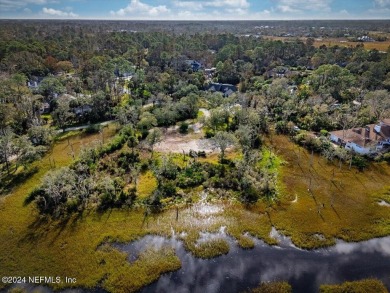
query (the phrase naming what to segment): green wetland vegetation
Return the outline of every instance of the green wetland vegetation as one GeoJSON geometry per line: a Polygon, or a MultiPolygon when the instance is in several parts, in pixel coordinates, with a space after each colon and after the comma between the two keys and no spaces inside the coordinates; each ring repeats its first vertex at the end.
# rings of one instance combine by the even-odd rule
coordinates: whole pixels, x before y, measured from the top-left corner
{"type": "MultiPolygon", "coordinates": [[[[230,252],[232,241],[247,252],[254,249],[261,239],[264,245],[279,246],[278,233],[290,238],[295,248],[309,250],[330,247],[341,241],[358,242],[390,235],[390,169],[388,147],[367,157],[330,142],[329,131],[353,128],[383,121],[390,117],[389,77],[390,71],[390,53],[355,47],[314,47],[312,42],[299,40],[284,42],[230,34],[183,34],[117,31],[117,24],[108,24],[113,30],[99,31],[92,26],[73,23],[70,30],[59,37],[42,27],[32,24],[26,34],[24,23],[11,28],[8,24],[0,27],[0,64],[2,84],[0,90],[0,276],[68,276],[78,279],[74,284],[48,284],[52,289],[101,287],[109,292],[137,292],[167,273],[177,271],[184,265],[172,247],[146,247],[132,262],[128,254],[115,246],[143,239],[147,235],[180,241],[186,252],[199,259],[206,260],[224,256],[230,252]],[[207,90],[212,83],[231,83],[231,92],[213,92],[207,90]],[[187,62],[197,59],[204,65],[200,70],[187,62]]],[[[322,285],[319,292],[388,292],[379,280],[369,279],[340,285],[322,285]]],[[[292,292],[292,287],[286,282],[261,283],[250,292],[292,292]]],[[[0,289],[8,289],[7,284],[0,283],[0,289]]]]}
{"type": "MultiPolygon", "coordinates": [[[[39,171],[15,188],[12,194],[1,198],[2,238],[7,240],[2,243],[2,273],[21,273],[28,276],[38,271],[42,274],[77,275],[77,287],[93,287],[100,283],[107,290],[117,292],[134,291],[158,278],[163,273],[178,269],[180,262],[172,250],[146,251],[133,263],[128,263],[126,254],[110,246],[111,242],[129,242],[147,234],[171,237],[172,230],[179,235],[187,250],[197,257],[208,258],[227,253],[229,247],[223,239],[212,240],[196,245],[201,232],[217,232],[222,226],[226,226],[226,233],[236,239],[243,248],[253,248],[253,242],[245,233],[259,238],[272,245],[278,242],[269,236],[272,226],[290,236],[295,245],[305,248],[313,248],[332,245],[336,238],[352,241],[359,241],[389,234],[389,219],[387,207],[377,205],[380,199],[388,200],[388,188],[386,179],[389,168],[386,163],[372,165],[362,174],[345,166],[336,172],[335,181],[344,183],[343,196],[339,195],[333,199],[329,181],[335,166],[316,156],[311,167],[306,159],[298,163],[297,148],[286,136],[275,136],[263,152],[263,158],[258,165],[277,174],[278,197],[271,199],[264,198],[250,204],[242,202],[239,192],[230,194],[219,187],[208,187],[198,183],[190,189],[178,189],[175,196],[164,195],[154,211],[155,193],[134,197],[131,202],[119,207],[100,209],[96,202],[79,211],[74,211],[72,203],[64,215],[52,216],[40,213],[35,203],[26,204],[26,194],[34,190],[50,167],[46,156],[38,165],[39,171]],[[318,188],[312,191],[313,195],[307,192],[307,181],[299,177],[304,174],[320,182],[318,188]],[[379,184],[367,197],[366,190],[375,186],[363,174],[378,177],[379,184]],[[357,177],[360,181],[361,189],[348,187],[357,177]],[[318,205],[323,203],[325,207],[318,214],[318,205]],[[286,184],[293,187],[294,193],[287,191],[286,184]],[[321,178],[315,172],[316,168],[321,168],[321,178]],[[275,145],[284,145],[279,150],[275,145]],[[263,163],[273,157],[272,162],[263,163]],[[324,235],[318,239],[317,234],[324,235]],[[295,169],[302,169],[301,173],[295,169]]],[[[212,163],[199,161],[193,163],[188,157],[182,172],[189,172],[188,168],[202,164],[221,166],[216,155],[212,163]]],[[[66,139],[54,145],[53,154],[62,153],[68,146],[66,139]]],[[[87,144],[96,136],[72,136],[69,140],[87,144]]],[[[57,162],[56,168],[72,164],[72,157],[57,162]]],[[[109,155],[115,156],[122,152],[129,152],[127,145],[109,155]]],[[[227,156],[230,163],[238,156],[234,151],[227,156]]],[[[155,161],[168,161],[165,156],[156,154],[155,161]]],[[[310,158],[310,153],[301,148],[302,156],[310,158]]],[[[151,179],[143,179],[138,184],[150,184],[151,179]]],[[[149,160],[149,152],[139,163],[149,160]]],[[[151,176],[150,171],[143,171],[146,177],[151,176]]],[[[227,169],[233,169],[229,164],[222,164],[227,169]]],[[[192,172],[191,177],[194,181],[196,177],[192,172]]],[[[109,160],[107,155],[102,162],[109,160]]],[[[132,190],[126,186],[123,190],[132,190]]]]}

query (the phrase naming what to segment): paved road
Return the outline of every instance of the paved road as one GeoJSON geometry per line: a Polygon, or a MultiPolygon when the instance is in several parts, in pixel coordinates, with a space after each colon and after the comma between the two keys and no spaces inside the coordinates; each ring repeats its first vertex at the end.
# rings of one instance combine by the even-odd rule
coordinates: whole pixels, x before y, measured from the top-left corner
{"type": "MultiPolygon", "coordinates": [[[[85,129],[92,125],[93,124],[87,124],[89,125],[85,125],[79,126],[66,128],[64,132],[73,131],[75,131],[85,129]]],[[[109,124],[115,122],[115,120],[109,120],[111,121],[106,121],[101,123],[97,123],[101,126],[104,126],[109,124]]],[[[62,128],[61,130],[57,130],[57,133],[61,133],[63,132],[62,128]]]]}

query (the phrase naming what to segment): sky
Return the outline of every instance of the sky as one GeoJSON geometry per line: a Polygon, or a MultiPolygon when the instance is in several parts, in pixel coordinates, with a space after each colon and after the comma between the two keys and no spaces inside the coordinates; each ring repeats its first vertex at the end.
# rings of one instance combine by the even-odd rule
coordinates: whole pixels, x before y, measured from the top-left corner
{"type": "Polygon", "coordinates": [[[0,0],[0,19],[12,18],[25,19],[107,19],[130,20],[278,20],[301,19],[390,19],[390,0],[197,0],[87,0],[0,0]]]}

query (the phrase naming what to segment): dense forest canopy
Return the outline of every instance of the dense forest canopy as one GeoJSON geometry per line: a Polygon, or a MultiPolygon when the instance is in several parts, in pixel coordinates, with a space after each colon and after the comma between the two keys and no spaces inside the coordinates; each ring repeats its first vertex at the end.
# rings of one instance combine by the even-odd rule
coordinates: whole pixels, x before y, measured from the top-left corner
{"type": "MultiPolygon", "coordinates": [[[[354,46],[332,45],[315,46],[315,36],[328,37],[348,34],[352,38],[365,34],[385,40],[390,21],[308,21],[234,22],[56,21],[37,20],[25,21],[1,20],[0,65],[1,76],[0,97],[1,131],[4,136],[26,138],[35,145],[49,145],[51,134],[47,121],[62,130],[72,125],[116,119],[125,124],[130,121],[140,129],[144,138],[148,135],[148,131],[155,126],[166,127],[197,116],[199,98],[218,108],[222,104],[218,91],[225,97],[225,102],[239,103],[242,107],[255,109],[263,121],[263,125],[275,125],[277,131],[285,133],[294,125],[307,131],[324,132],[375,123],[389,116],[390,62],[390,51],[367,50],[361,41],[354,46]],[[268,34],[276,35],[288,33],[297,36],[288,41],[274,40],[263,37],[268,34]],[[154,107],[147,111],[141,107],[152,103],[154,107]]],[[[235,131],[239,126],[238,119],[231,111],[224,119],[228,124],[213,121],[207,136],[212,137],[220,130],[235,131]]],[[[8,163],[12,151],[7,151],[2,160],[8,163]]]]}
{"type": "MultiPolygon", "coordinates": [[[[258,238],[271,246],[290,238],[287,249],[310,249],[331,246],[341,241],[356,242],[373,238],[379,258],[386,263],[382,249],[389,241],[390,171],[390,20],[346,21],[236,21],[230,22],[196,21],[0,20],[0,239],[0,275],[61,276],[77,277],[77,283],[46,284],[56,289],[73,288],[103,289],[109,292],[137,292],[164,274],[176,270],[181,266],[174,249],[149,248],[140,254],[122,253],[115,243],[132,241],[146,235],[181,242],[180,247],[193,257],[210,258],[226,254],[233,244],[249,250],[256,245],[268,249],[258,238]],[[349,146],[346,132],[363,145],[349,146]]],[[[340,268],[331,258],[335,282],[342,279],[339,273],[351,264],[343,262],[340,268]]],[[[225,276],[213,265],[209,267],[220,275],[223,282],[239,279],[225,276]]],[[[292,267],[280,262],[292,274],[290,280],[300,280],[292,267]]],[[[318,282],[331,280],[319,269],[318,282]]],[[[307,286],[310,275],[305,268],[303,285],[307,286]]],[[[353,250],[370,258],[364,249],[358,251],[354,243],[353,250]]],[[[264,269],[255,262],[253,273],[264,269]]],[[[368,276],[377,276],[369,264],[368,276]]],[[[7,283],[0,283],[0,289],[6,288],[7,283]]],[[[279,274],[271,262],[269,267],[279,274]]],[[[379,270],[386,271],[379,262],[379,270]]],[[[293,257],[292,262],[302,265],[293,257]]]]}

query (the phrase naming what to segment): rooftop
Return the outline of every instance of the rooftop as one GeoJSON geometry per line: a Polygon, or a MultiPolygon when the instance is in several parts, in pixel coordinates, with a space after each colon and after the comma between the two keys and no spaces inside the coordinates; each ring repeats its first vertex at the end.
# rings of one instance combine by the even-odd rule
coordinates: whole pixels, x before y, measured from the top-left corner
{"type": "Polygon", "coordinates": [[[331,132],[330,133],[342,139],[346,142],[352,142],[360,146],[365,147],[374,146],[379,142],[388,140],[390,137],[390,119],[383,119],[380,124],[371,124],[364,127],[355,128],[344,130],[339,130],[331,132]],[[377,133],[378,125],[381,125],[380,132],[377,133]]]}

